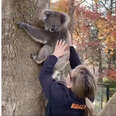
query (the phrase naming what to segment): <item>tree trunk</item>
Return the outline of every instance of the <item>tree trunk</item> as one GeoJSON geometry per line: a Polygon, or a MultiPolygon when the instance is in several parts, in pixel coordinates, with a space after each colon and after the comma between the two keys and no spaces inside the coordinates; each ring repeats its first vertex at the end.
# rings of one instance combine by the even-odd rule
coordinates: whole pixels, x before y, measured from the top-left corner
{"type": "Polygon", "coordinates": [[[69,6],[68,13],[70,17],[70,21],[69,28],[71,35],[71,37],[74,30],[74,12],[76,7],[74,6],[75,0],[69,0],[69,6]]]}
{"type": "Polygon", "coordinates": [[[110,99],[104,108],[99,114],[99,115],[96,116],[116,116],[116,92],[110,99]]]}
{"type": "Polygon", "coordinates": [[[102,71],[103,70],[102,67],[102,49],[100,48],[98,49],[99,55],[99,67],[98,71],[99,75],[98,82],[101,82],[102,84],[103,80],[101,77],[102,71]]]}
{"type": "Polygon", "coordinates": [[[35,26],[38,22],[39,15],[41,10],[49,6],[49,0],[4,0],[2,1],[3,13],[2,19],[3,23],[3,28],[2,26],[3,31],[2,36],[3,34],[2,45],[2,96],[2,116],[43,116],[44,114],[45,104],[45,100],[44,100],[41,88],[38,78],[39,75],[40,65],[37,65],[30,57],[31,53],[34,53],[38,51],[38,50],[41,46],[37,43],[32,40],[31,39],[26,33],[19,29],[17,27],[16,23],[22,21],[30,23],[35,26]]]}

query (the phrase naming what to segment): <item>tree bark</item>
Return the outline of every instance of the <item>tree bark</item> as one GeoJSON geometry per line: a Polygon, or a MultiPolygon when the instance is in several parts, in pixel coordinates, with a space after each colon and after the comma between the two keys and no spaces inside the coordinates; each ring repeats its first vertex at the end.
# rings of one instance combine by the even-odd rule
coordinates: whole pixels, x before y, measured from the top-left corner
{"type": "Polygon", "coordinates": [[[2,116],[44,116],[45,102],[42,92],[38,77],[39,75],[40,65],[37,65],[30,57],[31,53],[34,53],[38,51],[38,50],[41,46],[37,43],[32,40],[31,39],[25,32],[17,28],[17,27],[16,23],[20,21],[28,22],[29,23],[35,26],[38,22],[39,15],[42,9],[48,7],[49,5],[49,0],[3,0],[2,3],[3,10],[2,13],[2,24],[3,22],[2,29],[3,29],[2,34],[3,39],[2,40],[2,92],[2,116]]]}
{"type": "Polygon", "coordinates": [[[116,93],[114,93],[114,94],[110,99],[104,108],[99,114],[98,116],[116,116],[116,107],[115,109],[116,105],[116,93]]]}
{"type": "Polygon", "coordinates": [[[74,30],[74,12],[76,7],[74,6],[75,0],[69,0],[69,6],[68,13],[70,17],[70,21],[69,28],[71,35],[71,37],[74,30]]]}

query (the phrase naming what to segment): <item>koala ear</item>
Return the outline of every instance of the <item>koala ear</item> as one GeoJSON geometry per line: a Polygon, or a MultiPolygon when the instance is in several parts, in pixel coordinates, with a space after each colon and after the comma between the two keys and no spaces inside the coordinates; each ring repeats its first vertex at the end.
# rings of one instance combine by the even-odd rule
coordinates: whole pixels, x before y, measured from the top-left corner
{"type": "Polygon", "coordinates": [[[66,14],[61,14],[61,24],[65,25],[63,26],[66,27],[67,27],[70,21],[70,17],[66,14]]]}
{"type": "Polygon", "coordinates": [[[43,13],[47,16],[50,16],[51,14],[51,12],[50,11],[46,11],[43,13]]]}
{"type": "Polygon", "coordinates": [[[47,19],[47,18],[50,14],[49,10],[48,9],[44,9],[41,11],[40,18],[38,19],[42,20],[42,21],[47,19]]]}
{"type": "Polygon", "coordinates": [[[65,15],[61,14],[61,24],[64,24],[66,20],[66,19],[65,15]]]}

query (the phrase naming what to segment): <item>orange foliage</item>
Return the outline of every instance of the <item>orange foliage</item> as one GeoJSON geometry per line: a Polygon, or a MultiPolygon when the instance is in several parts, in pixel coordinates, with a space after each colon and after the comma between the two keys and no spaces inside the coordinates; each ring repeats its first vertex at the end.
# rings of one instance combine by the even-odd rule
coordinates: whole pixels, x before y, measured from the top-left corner
{"type": "Polygon", "coordinates": [[[59,0],[59,1],[53,4],[52,9],[63,12],[68,12],[68,1],[66,0],[59,0]]]}
{"type": "Polygon", "coordinates": [[[108,69],[104,71],[105,75],[110,79],[114,81],[116,81],[116,68],[112,67],[111,69],[108,69]]]}
{"type": "Polygon", "coordinates": [[[110,49],[110,52],[111,50],[110,55],[113,55],[114,51],[114,50],[116,47],[116,16],[112,16],[108,13],[107,17],[105,18],[101,18],[96,21],[96,25],[99,31],[98,36],[99,39],[104,40],[101,42],[105,43],[106,47],[105,51],[107,54],[110,49]]]}
{"type": "MultiPolygon", "coordinates": [[[[112,16],[110,12],[109,11],[105,17],[103,16],[102,18],[102,14],[98,13],[97,10],[92,11],[88,9],[85,8],[87,7],[82,7],[78,6],[75,11],[75,19],[76,23],[74,23],[75,29],[73,35],[73,36],[77,42],[86,43],[89,45],[87,46],[95,46],[99,45],[103,43],[104,46],[105,44],[105,52],[104,50],[105,54],[106,52],[107,54],[110,49],[110,55],[113,55],[114,51],[114,50],[116,47],[116,16],[112,16]],[[94,23],[96,27],[98,30],[98,40],[101,40],[98,42],[93,42],[93,41],[89,43],[87,43],[87,39],[91,38],[90,37],[90,27],[89,22],[90,22],[94,23]],[[98,43],[101,42],[100,44],[98,43]]],[[[58,11],[68,12],[68,8],[69,4],[67,3],[70,1],[66,0],[60,0],[54,4],[53,5],[53,9],[57,10],[58,11]]],[[[94,0],[96,4],[96,6],[99,1],[100,0],[94,0]]]]}

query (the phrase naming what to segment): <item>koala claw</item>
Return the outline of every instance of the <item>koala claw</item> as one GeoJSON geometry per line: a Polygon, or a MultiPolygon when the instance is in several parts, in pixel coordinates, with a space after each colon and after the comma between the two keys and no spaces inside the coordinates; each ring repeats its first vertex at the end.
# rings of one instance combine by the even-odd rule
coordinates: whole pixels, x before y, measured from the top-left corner
{"type": "Polygon", "coordinates": [[[31,58],[34,60],[38,57],[34,54],[31,54],[30,57],[31,58]]]}
{"type": "Polygon", "coordinates": [[[42,57],[44,58],[38,56],[35,54],[31,54],[31,56],[30,56],[32,60],[33,60],[38,64],[39,64],[43,63],[46,59],[46,57],[42,57]]]}

